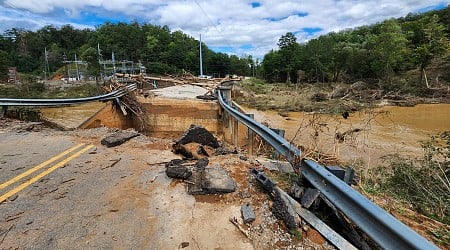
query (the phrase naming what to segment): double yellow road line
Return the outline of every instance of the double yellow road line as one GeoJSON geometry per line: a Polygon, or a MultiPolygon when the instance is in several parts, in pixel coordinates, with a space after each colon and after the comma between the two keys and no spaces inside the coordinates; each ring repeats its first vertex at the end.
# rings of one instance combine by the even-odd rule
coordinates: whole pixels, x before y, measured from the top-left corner
{"type": "Polygon", "coordinates": [[[20,174],[1,184],[0,185],[0,190],[4,189],[10,185],[15,183],[37,171],[65,156],[73,152],[82,147],[84,147],[75,153],[55,164],[39,174],[31,178],[8,192],[0,196],[0,204],[4,201],[40,179],[60,167],[72,160],[78,157],[85,152],[95,146],[93,145],[86,145],[82,143],[72,147],[42,163],[20,174]]]}

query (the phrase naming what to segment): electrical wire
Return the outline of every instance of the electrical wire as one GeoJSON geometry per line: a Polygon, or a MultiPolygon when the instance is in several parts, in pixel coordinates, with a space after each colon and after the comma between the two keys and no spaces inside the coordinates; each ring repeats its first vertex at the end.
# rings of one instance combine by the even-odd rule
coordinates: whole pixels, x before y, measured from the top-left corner
{"type": "MultiPolygon", "coordinates": [[[[200,4],[197,0],[194,0],[194,1],[203,13],[207,18],[211,24],[215,29],[218,33],[219,34],[221,34],[221,32],[218,28],[217,26],[212,20],[207,13],[200,4]]],[[[227,45],[231,48],[233,48],[234,47],[230,45],[230,44],[226,38],[223,39],[226,44],[227,45]]]]}

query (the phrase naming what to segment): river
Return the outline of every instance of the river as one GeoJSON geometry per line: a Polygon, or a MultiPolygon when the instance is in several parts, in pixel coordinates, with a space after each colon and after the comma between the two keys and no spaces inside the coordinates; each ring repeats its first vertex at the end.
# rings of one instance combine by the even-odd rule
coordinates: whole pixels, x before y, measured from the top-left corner
{"type": "Polygon", "coordinates": [[[320,114],[297,112],[290,112],[281,116],[275,111],[260,111],[247,107],[243,108],[249,113],[254,113],[256,121],[268,123],[271,127],[285,130],[285,138],[306,149],[315,149],[336,157],[346,164],[352,165],[356,164],[369,169],[382,163],[382,156],[397,153],[409,157],[416,157],[422,155],[421,141],[428,140],[431,136],[444,131],[450,131],[450,104],[423,104],[412,107],[387,106],[351,113],[347,120],[340,115],[320,114]],[[347,131],[344,141],[336,139],[336,133],[343,134],[347,131]]]}

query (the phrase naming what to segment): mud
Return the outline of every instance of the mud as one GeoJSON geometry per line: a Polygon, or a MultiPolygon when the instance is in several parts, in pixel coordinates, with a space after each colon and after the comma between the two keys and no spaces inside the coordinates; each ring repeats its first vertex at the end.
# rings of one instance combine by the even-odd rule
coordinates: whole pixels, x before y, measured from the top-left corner
{"type": "Polygon", "coordinates": [[[450,104],[422,104],[412,107],[388,106],[351,113],[347,120],[340,115],[321,114],[300,112],[288,112],[281,115],[275,111],[260,111],[246,107],[246,113],[254,113],[256,121],[268,123],[273,128],[284,129],[286,134],[285,138],[300,146],[305,151],[319,150],[325,154],[334,156],[342,162],[349,164],[361,164],[366,168],[375,167],[383,163],[382,156],[389,154],[397,153],[402,155],[416,157],[423,153],[419,142],[427,140],[433,135],[450,129],[450,104]],[[344,138],[336,138],[337,133],[343,134],[347,131],[360,131],[355,133],[351,133],[344,138]]]}

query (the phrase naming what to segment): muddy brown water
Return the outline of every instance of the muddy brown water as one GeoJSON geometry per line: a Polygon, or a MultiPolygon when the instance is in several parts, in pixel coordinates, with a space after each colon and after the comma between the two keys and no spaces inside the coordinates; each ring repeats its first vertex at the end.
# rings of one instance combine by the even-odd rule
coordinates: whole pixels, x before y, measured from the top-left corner
{"type": "Polygon", "coordinates": [[[290,112],[281,116],[275,111],[260,111],[245,107],[246,113],[254,113],[257,121],[266,123],[275,128],[284,129],[286,134],[285,138],[305,148],[317,149],[328,154],[335,155],[342,161],[349,164],[357,164],[367,167],[373,167],[382,163],[381,157],[388,154],[398,153],[405,156],[418,156],[422,155],[421,142],[430,139],[430,136],[435,135],[441,132],[450,130],[450,104],[422,104],[411,107],[386,106],[368,110],[352,113],[348,119],[344,119],[341,115],[319,114],[300,112],[290,112]],[[343,142],[336,139],[336,132],[343,133],[357,129],[361,131],[352,133],[348,132],[343,142]]]}
{"type": "MultiPolygon", "coordinates": [[[[381,157],[388,154],[397,153],[408,156],[420,156],[422,152],[420,145],[421,141],[428,140],[431,136],[450,129],[450,104],[422,104],[411,107],[386,106],[368,110],[351,113],[349,119],[344,119],[341,115],[319,114],[300,112],[291,112],[281,115],[274,111],[261,111],[247,107],[243,107],[247,112],[255,114],[255,119],[260,122],[266,123],[271,127],[285,130],[285,138],[304,148],[317,149],[327,154],[336,156],[345,163],[352,164],[357,164],[367,167],[374,167],[381,163],[381,157]],[[356,129],[361,131],[347,134],[343,142],[338,141],[335,136],[337,132],[342,134],[356,129]]],[[[106,105],[103,103],[90,103],[82,105],[60,108],[45,108],[41,109],[43,116],[68,128],[76,128],[106,105]]]]}

